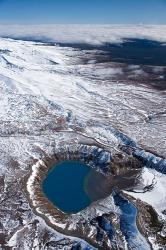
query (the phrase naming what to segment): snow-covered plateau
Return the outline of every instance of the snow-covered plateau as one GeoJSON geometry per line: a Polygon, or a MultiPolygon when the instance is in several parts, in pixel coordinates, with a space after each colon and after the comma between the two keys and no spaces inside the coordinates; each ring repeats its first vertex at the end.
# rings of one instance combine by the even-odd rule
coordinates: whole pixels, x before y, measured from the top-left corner
{"type": "Polygon", "coordinates": [[[78,26],[68,26],[73,31],[64,33],[65,27],[51,26],[49,32],[43,33],[43,28],[36,27],[28,28],[21,31],[19,27],[10,28],[6,31],[0,27],[0,152],[1,159],[0,166],[0,249],[5,250],[52,250],[114,249],[121,250],[162,250],[166,249],[166,114],[166,35],[166,26],[125,27],[115,26],[111,27],[107,26],[93,27],[86,26],[80,30],[78,26]],[[103,186],[103,198],[94,202],[87,208],[75,214],[65,214],[53,205],[44,195],[41,187],[43,179],[53,164],[64,160],[78,160],[84,162],[102,174],[105,179],[103,186]],[[78,38],[75,38],[78,30],[78,38]]]}

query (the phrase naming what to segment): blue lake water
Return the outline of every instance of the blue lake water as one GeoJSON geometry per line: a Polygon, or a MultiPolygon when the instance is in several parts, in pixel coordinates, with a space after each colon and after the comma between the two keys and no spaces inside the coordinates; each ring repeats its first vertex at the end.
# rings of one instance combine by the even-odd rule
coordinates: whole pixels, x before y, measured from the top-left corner
{"type": "Polygon", "coordinates": [[[43,191],[47,198],[57,207],[62,211],[66,213],[75,213],[87,207],[92,201],[86,192],[85,185],[85,180],[88,175],[91,171],[90,167],[82,163],[74,161],[65,161],[53,166],[53,167],[49,172],[45,179],[44,179],[42,187],[43,187],[43,191]]]}
{"type": "MultiPolygon", "coordinates": [[[[120,181],[115,178],[107,178],[99,172],[93,169],[87,165],[77,161],[64,161],[60,163],[53,166],[43,181],[42,186],[43,192],[48,199],[57,207],[62,211],[66,213],[75,213],[89,206],[93,202],[105,198],[110,195],[114,186],[122,188],[126,186],[126,183],[120,179],[120,181]],[[122,183],[122,185],[119,184],[122,183]]],[[[130,179],[132,185],[132,175],[130,179]]],[[[129,180],[127,184],[129,187],[129,180]]]]}

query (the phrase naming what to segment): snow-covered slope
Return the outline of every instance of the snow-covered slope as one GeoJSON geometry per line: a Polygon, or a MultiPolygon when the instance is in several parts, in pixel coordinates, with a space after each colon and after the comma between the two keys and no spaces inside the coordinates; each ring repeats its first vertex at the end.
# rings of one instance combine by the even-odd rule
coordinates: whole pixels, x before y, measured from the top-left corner
{"type": "MultiPolygon", "coordinates": [[[[37,203],[32,201],[33,185],[27,191],[27,181],[32,172],[32,165],[34,171],[54,156],[59,148],[64,153],[67,146],[80,148],[84,145],[101,148],[109,152],[114,160],[112,166],[114,173],[123,173],[135,164],[135,168],[143,165],[154,170],[147,171],[140,168],[134,188],[128,188],[126,197],[135,204],[134,197],[153,206],[164,221],[166,207],[165,184],[166,164],[164,160],[166,144],[166,112],[165,89],[157,89],[153,82],[161,80],[163,85],[166,70],[164,66],[138,65],[131,65],[109,61],[98,62],[98,57],[103,57],[102,51],[97,48],[90,50],[86,48],[76,48],[72,46],[63,46],[44,43],[0,38],[0,150],[1,154],[0,175],[0,247],[12,249],[77,249],[72,247],[81,245],[83,249],[95,247],[103,249],[109,249],[116,246],[115,242],[124,249],[132,249],[134,243],[136,249],[143,249],[139,242],[144,242],[144,249],[150,249],[148,241],[153,243],[154,250],[164,246],[164,226],[161,221],[156,220],[157,227],[156,232],[152,226],[148,226],[148,234],[143,230],[144,238],[140,233],[128,239],[119,226],[120,215],[124,210],[113,202],[112,195],[76,216],[63,218],[62,223],[58,219],[43,215],[37,203]],[[117,230],[111,242],[107,228],[100,226],[101,216],[103,221],[112,221],[117,230]],[[77,229],[77,223],[82,226],[79,240],[79,234],[72,234],[77,237],[63,236],[77,229]],[[102,232],[104,241],[99,242],[95,239],[99,227],[102,232]],[[63,223],[68,228],[63,231],[63,223]],[[61,233],[54,231],[59,228],[61,233]],[[114,212],[115,218],[110,217],[114,212]],[[158,205],[162,203],[162,210],[158,205]],[[158,228],[161,223],[160,233],[158,228]],[[58,224],[57,228],[53,224],[58,224]]],[[[151,215],[145,203],[141,203],[140,207],[145,209],[147,217],[151,215]]],[[[85,148],[86,154],[93,154],[93,150],[85,148]]],[[[121,197],[114,194],[116,199],[124,201],[121,197]]],[[[101,154],[98,153],[96,157],[100,160],[101,154]]]]}

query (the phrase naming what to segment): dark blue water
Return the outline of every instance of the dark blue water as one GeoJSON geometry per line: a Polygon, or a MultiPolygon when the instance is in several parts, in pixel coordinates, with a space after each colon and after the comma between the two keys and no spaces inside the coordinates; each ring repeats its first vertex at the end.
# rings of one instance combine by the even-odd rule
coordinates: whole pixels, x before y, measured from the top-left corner
{"type": "Polygon", "coordinates": [[[84,183],[87,176],[91,170],[92,169],[88,166],[82,163],[74,161],[65,161],[55,166],[53,166],[53,167],[46,177],[43,182],[43,191],[47,198],[57,207],[62,211],[66,213],[75,213],[85,208],[92,202],[90,198],[88,196],[85,190],[84,183]]]}

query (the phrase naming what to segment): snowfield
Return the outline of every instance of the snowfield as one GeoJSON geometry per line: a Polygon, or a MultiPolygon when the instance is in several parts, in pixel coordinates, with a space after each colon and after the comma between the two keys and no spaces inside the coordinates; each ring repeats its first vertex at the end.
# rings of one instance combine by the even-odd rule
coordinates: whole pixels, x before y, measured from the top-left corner
{"type": "MultiPolygon", "coordinates": [[[[122,43],[123,38],[141,38],[154,40],[165,43],[166,39],[165,32],[166,26],[139,26],[135,27],[111,26],[101,26],[98,32],[96,27],[84,26],[80,31],[79,26],[71,26],[68,32],[64,26],[48,26],[50,31],[46,32],[46,26],[39,27],[35,26],[22,29],[18,26],[4,30],[4,27],[0,27],[0,35],[11,38],[0,38],[0,153],[1,157],[0,170],[0,249],[49,249],[82,249],[121,249],[133,249],[133,242],[137,242],[134,249],[150,249],[150,241],[152,249],[164,249],[166,233],[165,217],[166,211],[165,181],[166,135],[166,88],[157,89],[153,82],[158,81],[165,86],[166,66],[136,65],[102,60],[98,63],[98,58],[104,56],[102,51],[97,47],[91,50],[86,47],[79,48],[67,43],[76,43],[100,45],[106,42],[122,43]],[[159,231],[152,230],[152,226],[146,220],[147,232],[143,231],[130,240],[122,232],[120,226],[121,215],[123,210],[116,206],[111,194],[105,199],[100,201],[83,211],[69,218],[65,216],[62,221],[58,216],[52,217],[44,215],[41,208],[37,205],[32,182],[37,181],[35,175],[42,164],[48,164],[46,159],[51,159],[59,148],[66,158],[71,156],[64,153],[69,149],[65,145],[71,146],[73,155],[80,149],[86,154],[93,154],[93,148],[82,148],[83,144],[105,149],[102,158],[100,149],[97,156],[101,158],[98,165],[104,162],[108,151],[114,160],[112,164],[117,174],[124,174],[125,170],[119,163],[120,159],[124,160],[126,169],[131,170],[133,162],[139,172],[133,188],[124,190],[124,196],[135,203],[135,198],[141,200],[137,211],[145,209],[148,217],[150,213],[146,206],[152,206],[155,211],[157,228],[162,224],[159,231]],[[135,160],[132,153],[141,149],[145,150],[145,154],[135,160]],[[110,220],[116,230],[114,236],[110,238],[111,227],[110,220]],[[102,240],[98,242],[96,238],[99,232],[104,235],[102,240]],[[31,38],[35,37],[36,41],[25,41],[17,38],[31,38]],[[72,235],[72,231],[77,230],[79,226],[82,233],[72,235]],[[141,161],[140,165],[136,161],[141,161]],[[104,221],[100,225],[100,220],[104,221]],[[152,153],[149,157],[148,152],[152,153]]],[[[139,218],[144,215],[140,212],[139,218]]]]}

